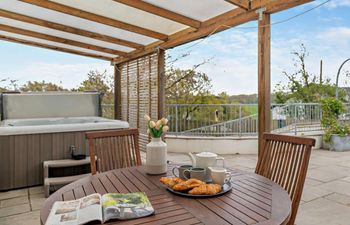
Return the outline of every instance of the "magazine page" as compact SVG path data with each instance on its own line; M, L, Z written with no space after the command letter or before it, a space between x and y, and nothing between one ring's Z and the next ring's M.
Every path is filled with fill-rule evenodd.
M52 208L48 218L45 225L74 225L88 223L86 222L97 220L102 221L101 198L101 194L93 194L77 200L69 201L61 201L55 202Z
M154 210L146 194L142 192L138 192L134 193L123 194L117 193L109 193L102 196L102 206L104 221L111 219L116 219L123 220L136 218L143 217L153 214Z
M80 199L81 200L80 207L78 213L78 224L84 224L90 221L97 220L102 221L103 220L101 202L101 195L99 194L93 194L91 195L90 195Z

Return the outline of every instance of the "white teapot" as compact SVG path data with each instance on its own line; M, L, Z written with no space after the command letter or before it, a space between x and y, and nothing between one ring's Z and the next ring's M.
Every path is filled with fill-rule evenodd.
M225 162L223 157L218 157L218 155L214 153L208 152L200 152L202 153L195 154L189 153L189 155L191 158L193 167L198 167L207 169L209 167L215 167L217 166L217 162L218 160L222 160L222 166L225 167Z

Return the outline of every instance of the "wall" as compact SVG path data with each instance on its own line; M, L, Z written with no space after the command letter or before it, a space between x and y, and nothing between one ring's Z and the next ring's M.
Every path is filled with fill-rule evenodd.
M258 154L258 140L256 136L232 137L200 137L182 136L178 136L166 135L166 142L168 146L168 152L182 153L195 152L208 151L213 152L219 154ZM316 139L316 145L313 149L319 149L323 147L323 140L322 135L314 133L309 134L311 135L305 135L305 136Z

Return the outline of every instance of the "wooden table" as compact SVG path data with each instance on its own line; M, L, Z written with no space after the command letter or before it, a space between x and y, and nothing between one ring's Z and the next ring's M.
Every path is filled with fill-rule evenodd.
M220 197L201 199L192 199L174 195L169 192L160 184L159 179L162 176L151 176L146 174L143 167L133 167L110 171L92 176L85 177L58 190L47 199L41 212L41 223L44 224L52 206L55 201L64 201L77 199L96 192L103 194L110 192L118 192L122 193L143 191L147 194L155 210L155 214L151 216L127 221L109 221L108 224L177 224L207 224L211 225L228 224L243 225L250 224L269 225L286 224L289 218L291 211L291 202L287 192L278 185L270 180L256 174L231 169L233 187L232 191ZM169 176L173 165L169 165Z

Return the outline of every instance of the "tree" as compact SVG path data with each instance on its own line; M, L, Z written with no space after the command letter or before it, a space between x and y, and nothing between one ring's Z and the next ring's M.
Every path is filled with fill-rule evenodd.
M40 82L36 81L29 81L18 89L23 92L39 92L56 91L64 91L68 90L63 88L63 87L53 83L49 82L48 83L43 80L43 81Z
M0 93L6 91L7 90L6 87L1 85L0 88ZM8 80L6 79L1 79L0 82L0 84L5 82Z
M211 80L205 73L194 71L196 70L190 69L184 70L171 68L171 69L167 71L166 76L166 96L169 103L175 103L177 104L182 103L191 104L202 103L203 97L208 95L212 86L211 84Z
M112 104L114 100L114 85L112 76L107 75L107 71L106 70L102 72L102 73L96 70L95 71L91 71L87 74L88 78L81 83L77 90L78 91L97 91L103 94L102 104Z
M6 83L7 81L8 85L6 85L0 86L0 92L8 91L13 90L11 91L16 91L18 90L18 86L17 81L19 80L13 80L9 78L2 78L1 80L0 78L0 83Z
M329 97L335 97L335 85L330 83L330 79L322 80L317 76L312 74L307 71L305 60L309 54L307 51L305 46L301 43L299 51L295 51L291 53L295 58L294 60L293 58L295 71L291 73L283 71L283 75L288 79L288 84L283 86L280 82L276 87L275 96L276 94L276 103L282 104L288 102L301 102L306 103L315 102L319 102L323 99ZM343 98L344 93L340 94Z

